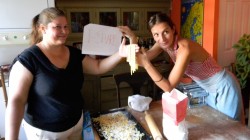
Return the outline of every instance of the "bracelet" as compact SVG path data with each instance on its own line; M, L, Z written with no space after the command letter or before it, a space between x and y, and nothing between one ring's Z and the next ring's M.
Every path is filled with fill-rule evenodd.
M164 77L163 78L163 74L162 77L161 76L160 80L156 81L153 82L158 82L162 81Z

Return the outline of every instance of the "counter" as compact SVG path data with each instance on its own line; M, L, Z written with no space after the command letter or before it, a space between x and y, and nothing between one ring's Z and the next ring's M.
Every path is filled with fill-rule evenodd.
M246 140L250 139L250 129L243 125L239 122L231 119L225 115L218 111L208 106L201 106L203 107L188 108L187 113L186 119L189 135L189 140L210 139L230 140L234 140L238 139L243 140L241 139ZM151 103L150 105L150 109L148 111L153 117L160 131L163 132L162 123L162 112L161 99L160 101L156 101ZM144 113L135 111L129 108L129 111L145 129L149 134L150 132L144 117L145 115Z

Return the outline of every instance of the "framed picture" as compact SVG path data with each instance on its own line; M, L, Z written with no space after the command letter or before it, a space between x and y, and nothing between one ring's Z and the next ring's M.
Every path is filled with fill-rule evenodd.
M91 16L92 17L93 17L91 12L91 10L87 9L68 9L68 15L67 15L68 17L70 28L71 33L83 33L84 31L84 26L92 22Z
M90 23L90 16L89 12L72 12L70 13L71 27L71 32L74 33L79 33L83 32L83 30L84 26Z
M113 27L117 26L117 13L115 12L100 12L99 15L100 19L99 20L101 25L113 26Z
M139 12L135 11L130 11L132 12L127 11L125 12L123 12L122 19L123 19L122 22L123 20L123 25L126 26L131 27L129 28L135 31L139 31L139 26L140 28L139 23Z
M98 9L97 12L98 13L97 16L97 23L101 25L103 25L115 27L119 25L120 23L119 24L120 18L120 10L115 8L100 8L102 9Z

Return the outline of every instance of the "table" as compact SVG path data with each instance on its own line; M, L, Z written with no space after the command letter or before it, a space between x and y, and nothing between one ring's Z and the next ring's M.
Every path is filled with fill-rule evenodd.
M231 119L222 113L208 106L201 106L203 107L188 108L187 113L186 119L189 135L188 133L189 140L200 140L198 139L207 140L213 139L226 140L249 140L250 138L250 129L243 125L239 122ZM163 132L162 123L162 109L161 100L159 101L155 101L150 104L150 108L148 111L153 117L160 131ZM150 132L144 117L145 116L143 112L139 112L131 109L129 107L129 111L145 129L149 134Z

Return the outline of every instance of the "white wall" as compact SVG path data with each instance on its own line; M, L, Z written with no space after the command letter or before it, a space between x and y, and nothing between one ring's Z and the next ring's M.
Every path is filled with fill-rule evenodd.
M222 66L228 66L232 63L235 62L235 55L236 51L232 46L239 40L242 35L246 33L249 34L250 32L250 4L250 0L220 0L219 15L219 25L218 44L219 48L218 49L218 63Z

